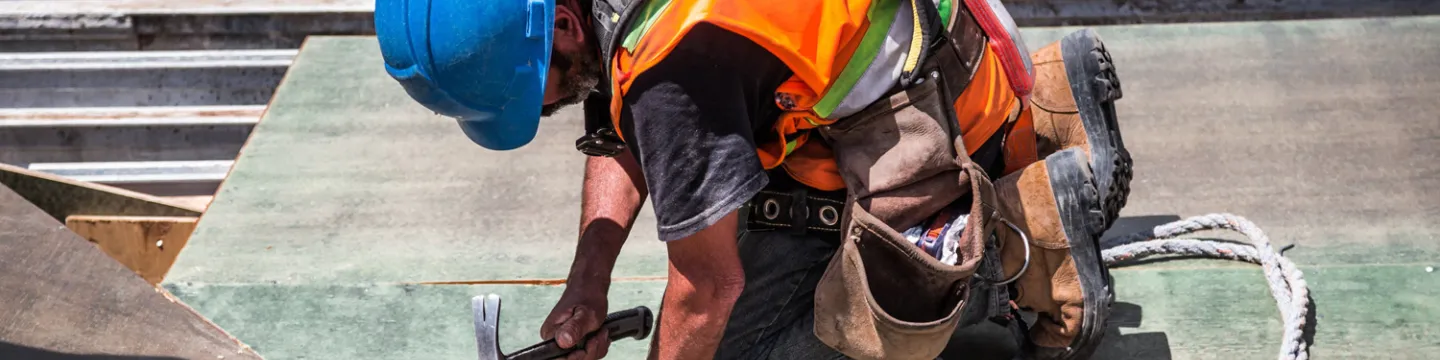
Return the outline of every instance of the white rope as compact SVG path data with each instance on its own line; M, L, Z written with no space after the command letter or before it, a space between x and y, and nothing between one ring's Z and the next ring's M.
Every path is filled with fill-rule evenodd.
M1181 255L1202 256L1255 263L1261 266L1282 317L1284 328L1279 356L1280 360L1308 360L1308 344L1303 336L1309 304L1309 291L1302 272L1289 260L1274 251L1267 236L1256 225L1244 218L1230 214L1208 214L1158 226L1152 230L1133 234L1109 241L1102 253L1103 261L1114 268L1122 266L1120 262L1157 255ZM1229 230L1241 233L1249 240L1249 244L1244 244L1202 239L1181 239L1177 237L1205 230Z

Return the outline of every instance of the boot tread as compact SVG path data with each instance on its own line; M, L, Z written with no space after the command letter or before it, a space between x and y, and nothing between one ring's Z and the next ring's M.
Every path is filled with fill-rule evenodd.
M1088 28L1070 34L1062 40L1062 55L1066 68L1066 74L1071 80L1071 87L1090 146L1091 167L1097 177L1096 183L1103 206L1105 229L1112 225L1127 202L1133 171L1133 162L1120 133L1114 106L1114 102L1123 96L1121 84L1111 56L1100 37Z

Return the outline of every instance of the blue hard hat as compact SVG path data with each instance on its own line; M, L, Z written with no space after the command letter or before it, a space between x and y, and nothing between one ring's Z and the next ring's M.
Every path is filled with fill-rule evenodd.
M412 98L432 111L457 119L462 131L474 142L488 149L507 150L518 148L532 141L537 131L550 61L555 5L554 0L377 0L374 13L375 29L387 72L398 81Z

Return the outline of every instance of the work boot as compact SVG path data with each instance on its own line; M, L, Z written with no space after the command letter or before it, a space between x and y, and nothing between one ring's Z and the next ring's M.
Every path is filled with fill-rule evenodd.
M1127 201L1132 171L1132 160L1123 142L1117 122L1114 102L1122 97L1121 86L1110 55L1098 35L1088 29L1072 33L1063 39L1042 48L1031 56L1036 78L1031 99L1038 157L1043 158L1062 149L1078 147L1088 155L1106 215L1105 228L1111 226Z
M1068 147L994 182L1003 223L997 228L1004 275L1015 279L1013 284L1015 303L1021 310L1035 312L1038 316L1029 333L1032 347L1026 350L1036 359L1083 359L1089 357L1100 342L1113 299L1112 280L1100 257L1099 239L1104 230L1100 199L1087 161L1080 149Z

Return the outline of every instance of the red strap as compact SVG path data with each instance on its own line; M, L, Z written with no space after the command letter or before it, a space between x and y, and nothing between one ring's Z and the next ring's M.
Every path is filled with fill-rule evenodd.
M1025 62L1009 32L990 6L986 0L965 0L966 5L975 16L975 19L988 36L990 40L990 49L996 52L1013 90L1023 99L1028 99L1033 87L1033 78L1026 68Z

